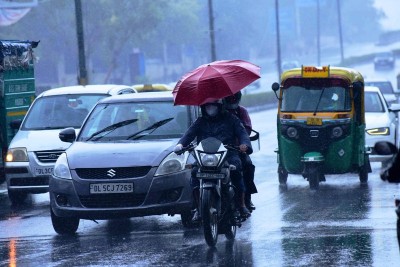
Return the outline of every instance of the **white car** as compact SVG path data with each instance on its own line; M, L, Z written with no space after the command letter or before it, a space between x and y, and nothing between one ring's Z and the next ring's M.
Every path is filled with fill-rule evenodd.
M365 94L364 98L365 106L366 130L366 145L373 148L376 142L381 141L386 141L398 145L397 128L398 123L396 114L400 109L400 104L392 104L390 108L388 106L379 88L371 86L365 86ZM384 156L375 154L373 150L369 157L371 162L381 162L384 167L388 160L392 158L392 156Z
M365 86L373 86L378 87L381 91L383 95L389 106L390 106L390 104L398 102L397 101L397 97L395 93L394 89L391 82L388 80L367 80L369 81L365 81Z
M8 148L5 165L5 173L9 198L13 204L17 205L23 202L29 193L44 193L48 191L49 184L49 178L53 170L55 162L59 156L70 144L60 140L58 135L60 130L68 127L72 127L78 132L84 119L89 112L100 99L113 95L137 93L133 87L124 85L100 85L74 86L62 87L48 90L42 93L34 100L27 113L20 125L17 133L13 138Z

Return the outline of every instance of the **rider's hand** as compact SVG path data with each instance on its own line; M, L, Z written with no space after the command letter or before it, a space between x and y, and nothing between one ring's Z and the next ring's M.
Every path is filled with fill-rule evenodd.
M182 152L183 146L182 144L177 144L174 149L175 154L176 153L179 153L181 150Z
M242 143L239 147L240 151L244 153L246 152L248 148L247 145L243 144Z

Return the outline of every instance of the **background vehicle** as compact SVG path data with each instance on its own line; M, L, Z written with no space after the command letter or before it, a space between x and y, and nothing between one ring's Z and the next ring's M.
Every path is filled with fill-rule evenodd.
M37 48L38 42L0 40L0 89L2 93L0 99L0 122L1 126L0 135L1 144L0 163L0 183L5 182L4 169L4 161L8 146L18 129L14 125L14 121L23 119L30 105L33 101L35 97L34 57L33 52L33 48Z
M188 152L179 156L173 152L176 143L193 121L197 118L198 112L194 106L174 106L171 92L144 93L110 97L99 101L86 119L78 136L73 129L66 129L60 132L60 140L73 143L57 160L49 184L52 224L58 234L72 234L77 230L80 219L93 219L97 220L141 216L167 214L172 215L180 213L184 227L191 224L192 192L190 185L191 170L185 166L193 161Z
M392 108L389 108L379 88L369 86L365 86L365 93L364 100L365 104L366 134L366 145L373 148L375 144L380 141L386 141L394 144L398 143L397 137L398 123L396 112L400 111L400 104L392 104ZM385 156L376 154L373 149L372 152L369 156L370 162L382 162L383 168L392 157L390 154Z
M133 88L139 92L159 92L168 91L172 91L172 88L169 86L170 85L157 83L158 84L139 84L133 85Z
M58 135L59 130L68 127L72 127L78 130L87 114L97 101L108 96L118 94L132 93L136 92L132 87L121 85L88 85L86 86L74 86L57 88L45 91L38 96L29 109L23 121L18 124L19 130L12 140L9 146L6 159L5 168L8 193L9 198L13 204L19 204L24 201L28 193L43 193L48 191L48 180L58 156L70 145L59 140Z
M384 52L380 52L375 54L374 61L374 68L377 69L385 68L392 69L395 67L395 57L393 52L391 51L388 51Z
M379 88L383 95L385 99L389 105L393 103L397 102L397 97L396 93L395 93L391 82L387 80L368 80L366 81L365 82L365 86L374 86Z
M281 66L282 71L284 71L295 68L300 68L301 66L299 62L295 60L291 60L293 61L283 61L282 64L282 68Z
M278 173L280 184L285 185L289 173L302 175L309 183L311 189L318 189L320 181L325 181L325 174L338 174L352 172L357 172L361 183L367 182L370 169L365 139L364 88L363 77L359 72L353 69L337 67L321 67L303 66L302 69L293 69L282 73L281 84L275 83L271 86L275 93L279 91L279 100L277 126L278 138Z

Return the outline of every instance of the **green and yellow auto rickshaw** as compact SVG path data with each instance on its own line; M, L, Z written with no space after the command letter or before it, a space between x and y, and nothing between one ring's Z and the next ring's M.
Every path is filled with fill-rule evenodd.
M320 181L325 181L325 174L359 173L360 183L366 183L368 179L368 174L371 170L369 159L369 148L365 146L364 84L363 76L357 71L349 68L325 66L321 67L304 66L282 72L281 84L273 83L272 88L279 100L277 122L278 151L278 176L280 185L286 185L288 174L301 174L309 183L310 189L318 189Z

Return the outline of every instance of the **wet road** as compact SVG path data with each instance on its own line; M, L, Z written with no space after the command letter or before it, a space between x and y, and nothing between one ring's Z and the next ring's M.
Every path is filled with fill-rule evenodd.
M289 175L287 188L281 188L278 183L276 157L274 151L276 147L275 110L251 113L254 126L261 134L261 150L252 156L256 169L256 182L259 193L252 197L257 208L250 219L239 229L235 242L230 243L221 235L216 247L212 250L206 245L200 228L185 229L181 226L179 217L155 216L109 221L81 221L77 235L72 237L58 236L53 230L50 219L48 194L33 195L25 205L20 207L11 207L5 192L0 192L0 266L399 266L400 258L396 238L394 204L394 196L400 196L400 186L386 183L379 179L379 164L375 163L367 185L361 186L356 174L328 176L317 192L310 191L308 184L301 176Z

